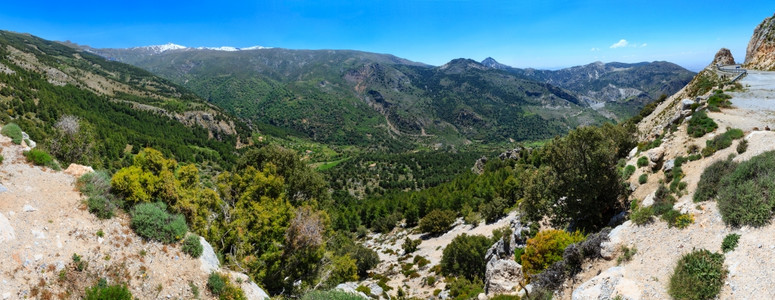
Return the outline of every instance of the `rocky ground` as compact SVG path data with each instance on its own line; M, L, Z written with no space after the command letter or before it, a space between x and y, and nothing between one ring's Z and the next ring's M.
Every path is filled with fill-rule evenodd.
M198 289L199 299L213 298L205 287L210 270L218 268L217 261L212 250L201 259L195 259L183 253L177 244L167 245L143 240L129 228L129 216L122 212L110 220L100 220L87 211L83 198L74 186L76 178L72 175L29 164L22 154L24 146L14 145L6 136L0 136L0 143L4 159L0 167L0 253L0 299L71 299L80 298L86 288L95 284L99 278L106 278L109 283L125 282L136 299L195 299L194 289ZM244 275L232 274L241 278L243 289L255 299L259 298L258 287L250 283ZM73 258L76 253L86 264L84 270L78 271Z
M627 221L612 232L609 248L615 250L622 246L638 249L632 260L617 267L615 260L600 260L587 265L587 270L581 274L560 293L561 299L608 299L620 295L625 299L668 299L667 286L676 263L681 256L695 249L706 249L720 253L723 238L732 232L742 235L737 249L726 254L725 264L730 272L719 297L721 299L770 299L775 297L775 267L772 263L775 258L775 242L771 238L775 233L775 224L754 229L749 227L733 228L723 223L715 202L692 203L692 198L703 170L715 161L726 158L734 153L738 140L730 147L717 152L711 157L685 163L682 168L686 176L683 180L688 183L686 194L678 198L675 208L694 216L695 222L685 229L669 228L664 221L656 220L649 224L639 226ZM716 132L697 139L690 138L686 133L686 124L682 125L675 133L663 140L663 144L656 151L662 152L664 161L686 154L690 144L705 147L705 141L729 128L741 128L746 134L745 138L749 143L748 151L733 158L740 162L767 151L775 150L775 133L764 129L775 127L775 95L772 82L775 82L775 72L756 72L751 76L743 79L741 83L747 88L744 92L731 92L733 108L708 115L718 123L719 128ZM639 175L645 172L649 175L648 183L641 185L634 183L633 198L643 200L656 190L659 180L664 178L664 171L650 172L645 167L639 169L630 179L635 183ZM635 154L627 163L635 166L637 158L651 153Z

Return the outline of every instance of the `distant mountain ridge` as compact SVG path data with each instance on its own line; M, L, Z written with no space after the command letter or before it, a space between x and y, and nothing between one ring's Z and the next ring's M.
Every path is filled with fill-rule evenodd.
M543 139L553 137L579 125L600 123L612 119L622 119L637 112L646 102L659 96L656 92L633 88L626 84L606 85L596 88L581 89L589 84L578 78L580 71L568 72L514 69L489 58L480 63L469 59L455 59L444 65L435 67L389 55L350 50L297 50L274 48L257 51L217 51L189 48L182 49L169 43L165 51L149 52L148 48L108 49L86 48L90 52L140 67L189 88L203 98L254 123L263 131L304 136L319 141L341 144L375 145L396 144L412 141L427 145L451 145L475 142L495 142ZM610 70L633 67L607 64L597 71L601 75L626 74ZM604 101L621 103L613 113L599 108L605 106ZM664 71L667 75L683 68ZM677 90L685 83L678 79ZM672 83L676 78L670 77L665 80Z

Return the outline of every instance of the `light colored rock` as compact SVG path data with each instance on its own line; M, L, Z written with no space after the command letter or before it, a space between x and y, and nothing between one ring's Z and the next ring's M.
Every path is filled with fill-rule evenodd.
M696 102L690 99L683 99L681 102L682 106L682 110L690 110L692 105Z
M638 147L634 147L628 154L628 158L627 158L628 160L636 156L634 155L637 155L638 151Z
M609 233L609 240L600 244L601 248L600 253L602 257L609 260L613 258L619 247L622 242L622 238L623 232L632 226L632 221L627 221L622 224L616 227Z
M15 232L8 219L1 213L0 214L0 245L4 242L12 240L16 239L15 238Z
M23 211L26 212L32 212L37 211L37 208L35 208L32 206L28 204L25 204L23 207Z
M650 206L654 204L655 196L655 194L656 190L645 197L639 204L642 207L646 207Z
M659 163L663 158L664 156L665 149L662 145L658 147L654 148L647 151L647 156L649 159L649 166L653 171Z
M68 168L63 172L66 174L72 175L73 177L78 178L85 174L94 172L93 168L91 167L73 163L68 166Z
M607 270L597 276L582 284L572 292L572 300L605 299L612 299L617 296L621 296L621 298L630 300L641 299L641 290L637 283L630 279L626 278L626 273L624 267L617 266Z
M6 192L9 191L8 188L2 185L0 185L0 193Z
M522 298L526 296L526 294L531 293L533 290L533 284L528 284L523 287L525 288L518 291L517 296L518 296Z
M353 282L345 282L347 283L342 283L336 286L335 289L343 291L347 293L354 294L358 295L366 299L369 299L370 297L362 292L356 291L358 284L359 283Z
M35 238L40 239L45 239L46 237L44 233L40 231L36 230L31 230L31 232Z
M667 173L671 172L675 165L675 160L673 159L669 159L671 160L667 160L663 165L663 172Z
M485 282L485 290L488 295L491 295L507 293L515 291L515 287L518 287L518 282L522 281L522 266L512 259L495 259L488 262L486 267Z
M488 298L486 294L484 293L480 293L479 295L478 293L477 299L480 300L487 300Z
M250 280L248 276L244 274L237 272L229 271L229 274L233 281L240 284L241 289L243 290L247 299L252 299L261 300L270 299L270 296L261 288L254 282Z
M35 256L34 254L34 259L35 261L39 261L43 259L43 255L41 254L36 254Z
M11 295L11 293L9 292L5 292L7 293L3 293L2 296L4 300L7 299L9 299Z
M203 247L203 252L199 259L201 263L201 267L202 271L209 274L213 271L220 269L220 263L211 245L204 238L200 236L200 242Z
M376 283L372 283L368 285L370 292L371 295L379 298L383 294L384 290Z

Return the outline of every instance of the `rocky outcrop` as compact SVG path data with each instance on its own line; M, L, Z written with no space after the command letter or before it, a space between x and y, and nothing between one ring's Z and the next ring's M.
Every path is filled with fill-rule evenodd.
M755 28L752 36L749 42L746 53L746 57L744 66L749 69L766 70L775 70L775 15L766 19Z
M608 233L608 240L600 243L600 256L605 259L611 260L618 250L622 241L622 232L633 225L631 221L628 221L616 227Z
M732 55L730 50L726 48L721 48L716 54L712 63L712 65L722 66L729 65L734 65L735 63L734 57Z
M78 164L73 163L68 166L68 168L63 172L66 174L72 175L73 177L78 178L85 174L94 172L93 168L89 166L85 166Z
M485 257L486 264L485 281L485 292L490 295L509 293L518 291L518 284L523 280L522 271L522 266L514 260L514 249L518 247L524 247L526 239L522 232L528 229L520 223L519 218L514 218L510 224L511 234L500 239L486 252Z
M625 278L625 271L624 267L616 266L605 271L581 285L572 292L572 300L605 299L613 299L616 297L621 297L618 299L629 299L627 300L641 299L641 291L637 283L632 280Z
M477 160L471 170L473 173L478 174L482 174L484 170L484 168L488 159L486 156L483 156Z

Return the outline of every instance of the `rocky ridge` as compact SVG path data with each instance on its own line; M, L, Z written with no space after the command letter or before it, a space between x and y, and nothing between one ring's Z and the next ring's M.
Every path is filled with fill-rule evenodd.
M775 70L775 16L767 18L755 28L752 37L747 47L744 67L757 70Z

